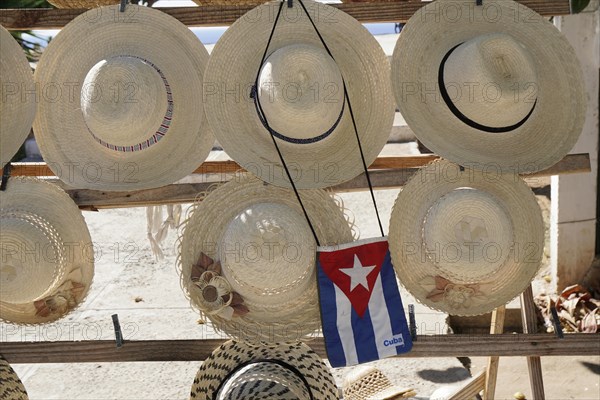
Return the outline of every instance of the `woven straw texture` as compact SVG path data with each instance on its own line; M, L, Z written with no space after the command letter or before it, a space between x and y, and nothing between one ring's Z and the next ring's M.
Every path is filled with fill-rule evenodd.
M392 60L392 81L397 103L402 114L419 139L434 152L456 163L477 168L499 166L505 171L533 172L549 167L564 157L575 143L583 127L586 105L581 68L574 51L566 39L551 23L525 6L511 0L493 0L486 2L485 7L472 7L471 3L458 0L440 0L423 7L411 18L403 29L395 48ZM444 85L451 100L459 111L470 120L488 127L513 127L505 132L489 132L469 125L457 118L442 98L438 82L440 66L448 52L459 45L449 56L443 69ZM522 125L514 127L532 112Z
M343 396L344 400L383 400L404 398L402 394L407 394L412 393L412 389L401 388L394 386L384 374L377 368L370 366L359 366L347 374L344 380L343 387Z
M45 51L36 69L35 78L40 87L73 87L74 96L60 90L60 96L42 96L34 126L35 133L41 152L53 172L69 185L81 188L104 190L130 190L157 187L172 183L192 173L205 159L215 140L205 124L201 94L203 73L209 54L196 36L184 25L174 18L156 9L128 4L126 13L120 14L117 6L91 10L74 19L55 37Z
M8 362L0 355L0 400L28 400L28 396L24 386L19 378Z
M79 209L68 195L56 185L32 178L13 177L9 179L6 191L0 192L0 217L2 224L0 239L4 256L0 270L0 282L2 286L0 302L0 319L6 322L20 324L39 324L53 322L65 316L83 302L89 290L93 278L94 268L94 255L92 241L85 221Z
M193 207L180 232L179 261L181 272L181 286L194 307L211 320L215 328L241 340L270 342L306 339L319 328L320 324L315 273L316 244L296 198L291 190L265 184L253 176L244 174L213 191ZM299 192L321 244L337 244L353 241L353 234L342 209L329 194L321 190L307 190ZM206 286L214 286L220 295L234 291L242 297L249 311L246 315L232 317L203 301L203 291ZM199 286L191 278L194 273L193 265L198 262L201 253L220 263L223 275Z
M525 182L515 174L489 174L482 171L466 169L462 172L456 164L444 160L434 162L423 168L407 183L397 198L391 215L389 241L392 260L400 281L419 301L432 308L454 315L476 315L485 313L512 300L527 287L539 268L544 246L544 230L541 212L533 194Z
M118 4L120 3L120 0L48 0L51 4L58 8L86 9L89 9L102 6L106 6Z
M338 393L335 381L330 371L317 354L308 346L299 342L287 344L253 345L240 342L228 341L218 348L204 361L197 374L192 387L191 399L204 400L214 399L217 391L225 382L236 368L245 363L260 361L276 360L291 366L302 375L307 382L314 399L327 400L338 399ZM244 397L242 398L279 399L278 394L266 391L254 394L258 397ZM295 397L301 400L305 399L302 397Z
M331 52L335 62L323 51L323 46L299 2L295 1L292 8L283 7L281 16L269 47L268 57L264 65L260 64L280 3L273 2L259 6L238 20L226 31L213 50L205 75L205 110L213 131L226 152L245 168L267 182L284 187L290 186L269 134L258 118L254 102L249 98L249 90L254 84L257 73L261 71L259 97L270 125L291 140L277 139L284 159L289 166L297 188L321 188L347 181L363 172L359 150L347 103L344 108L342 76L346 83L367 165L373 161L386 143L393 122L394 106L391 92L389 62L376 40L358 21L333 7L307 0L303 3L314 18L314 22ZM343 112L339 123L329 135L318 139L333 127L343 108ZM297 143L297 139L310 139L314 142Z
M6 29L0 26L0 46L2 53L0 60L0 82L4 96L0 104L0 168L4 166L13 157L25 140L31 129L35 114L36 106L34 93L25 93L25 91L33 90L33 74L30 66L20 46Z

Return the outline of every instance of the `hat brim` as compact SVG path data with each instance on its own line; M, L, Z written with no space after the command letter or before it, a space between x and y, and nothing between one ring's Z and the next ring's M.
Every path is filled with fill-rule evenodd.
M316 281L316 265L310 266L314 271L303 279L310 279L309 288L302 292L290 290L283 307L280 303L254 305L246 315L227 319L203 309L195 286L191 279L192 267L203 253L215 260L219 259L219 245L229 223L244 210L261 203L280 204L302 215L302 210L293 192L287 189L265 184L249 174L245 174L219 187L211 192L192 208L180 232L180 243L178 260L180 271L181 285L192 306L213 322L215 329L220 330L235 338L243 340L270 342L300 340L310 337L320 326L320 319ZM353 240L351 228L342 209L328 193L322 190L306 190L299 193L321 244L336 244L349 242ZM298 243L302 251L316 253L316 243Z
M576 54L567 40L549 21L525 6L511 0L487 0L483 6L457 0L438 0L425 6L415 13L404 27L394 50L392 61L392 81L395 95L400 111L415 134L428 148L445 158L462 165L483 168L489 165L499 166L505 171L533 172L547 168L560 160L570 151L582 131L586 109L586 102L581 69ZM524 124L513 130L502 133L490 133L471 127L456 117L441 98L438 83L439 66L447 52L459 44L482 35L500 32L510 36L523 45L535 64L537 82L524 94L537 100L533 112Z
M223 148L238 163L265 181L278 186L291 187L280 161L269 133L259 120L253 100L248 96L254 83L281 2L271 2L255 8L239 19L225 32L212 51L205 75L205 110L212 129ZM330 6L308 0L303 0L345 80L367 166L373 162L385 144L391 132L395 108L391 92L389 63L381 47L369 32L354 18ZM340 122L330 135L318 142L299 144L277 139L283 157L298 188L320 188L338 184L351 179L363 172L360 153L350 115L346 107ZM269 46L269 54L285 46L296 44L306 44L322 49L323 45L298 2L294 2L292 9L285 6ZM332 88L316 88L332 95L342 93L343 88L334 87L340 93L330 93ZM314 132L315 136L323 132Z
M28 395L22 382L9 363L0 355L0 399L7 400L28 400Z
M0 72L3 88L3 96L5 96L0 103L0 168L5 166L17 152L31 130L35 115L36 107L35 94L26 92L33 88L33 75L30 65L21 48L8 31L0 25L0 47L2 51L2 56L0 60Z
M338 390L331 372L315 352L305 344L299 342L287 344L259 345L253 345L241 342L228 341L215 350L204 362L197 373L191 392L191 399L204 400L214 399L217 391L228 376L240 365L254 361L277 360L293 367L305 378L315 399L330 400L338 399Z
M47 316L37 315L38 311L33 303L15 304L0 301L0 319L8 323L21 324L41 324L53 322L65 316L79 306L85 299L89 291L94 276L94 256L93 245L89 231L81 212L68 194L53 184L32 178L20 177L13 177L8 182L6 191L0 192L0 202L2 211L14 208L23 211L27 211L41 216L52 225L59 235L62 243L68 246L67 269L62 284L68 279L83 286L83 289L73 294L74 306L68 308L63 312L51 313Z
M119 13L119 6L103 7L86 12L73 20L51 41L39 63L34 77L39 87L48 92L48 96L42 93L34 128L40 150L50 168L67 184L74 187L101 190L127 190L153 188L172 183L192 173L207 157L215 140L205 123L202 101L202 78L209 54L196 36L178 20L156 9L129 4L125 13ZM124 55L148 60L160 70L168 81L172 92L173 114L168 132L156 143L142 150L128 152L113 150L99 143L88 131L81 108L80 90L90 69L102 60ZM135 96L143 96L143 87L137 90ZM103 88L103 95L110 95L110 88ZM61 89L59 98L54 98L57 88ZM74 89L74 96L70 95L69 88Z
M524 181L516 175L506 174L492 178L481 171L466 169L462 172L457 165L444 160L431 162L421 169L404 187L396 199L391 215L389 238L391 257L400 282L419 301L429 307L454 315L476 315L483 314L507 303L521 293L530 283L539 269L544 247L544 228L541 211L532 192ZM461 188L472 188L491 194L509 213L513 236L512 246L504 256L506 260L500 267L481 281L464 278L467 282L457 282L461 284L478 285L480 293L465 303L460 304L449 301L429 298L435 286L435 277L438 276L456 283L455 277L446 276L430 257L425 254L422 242L423 222L429 210L438 199L452 191ZM444 249L445 243L440 243L440 248Z

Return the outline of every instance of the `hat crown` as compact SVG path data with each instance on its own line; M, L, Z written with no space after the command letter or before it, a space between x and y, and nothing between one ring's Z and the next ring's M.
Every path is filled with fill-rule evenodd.
M526 48L508 34L499 34L495 33L479 36L461 44L452 51L445 63L443 73L444 85L451 101L457 109L469 119L481 125L496 128L512 126L526 118L531 111L537 98L537 78L534 61Z
M259 203L246 208L230 222L223 235L220 248L223 272L234 290L240 294L248 303L264 303L267 294L269 303L278 304L303 292L311 283L310 277L314 270L315 249L314 242L305 219L296 211L283 204L273 203Z
M298 374L289 368L274 362L264 361L251 363L241 368L229 377L218 394L216 398L220 400L257 399L271 399L274 395L278 399L301 400L310 400L310 390L302 380Z
M15 304L23 304L33 302L50 295L59 285L62 278L66 272L65 262L66 258L64 247L55 229L46 221L37 215L20 212L2 214L2 230L0 234L0 301Z
M459 188L448 193L437 200L427 212L423 227L423 240L428 258L440 269L442 275L458 283L466 283L483 280L496 272L506 261L510 254L513 237L510 215L493 195L480 190L469 188Z
M81 92L81 108L84 120L91 134L101 143L116 146L130 147L145 142L159 130L169 107L169 88L159 69L149 62L138 57L126 56L117 56L99 62L87 73Z
M310 139L322 135L335 125L343 109L344 95L342 75L336 63L323 48L305 44L291 44L278 49L268 56L261 68L258 83L258 95L265 115L271 127L281 134L291 139Z

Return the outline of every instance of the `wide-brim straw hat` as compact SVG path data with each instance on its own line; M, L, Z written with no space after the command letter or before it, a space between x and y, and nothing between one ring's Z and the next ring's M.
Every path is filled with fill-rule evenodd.
M244 174L212 191L192 208L181 228L178 260L181 276L181 286L194 307L205 317L211 320L215 328L237 339L255 342L295 341L310 338L320 327L320 320L316 279L316 243L293 191L267 184L248 174ZM344 211L332 196L323 190L300 190L300 195L320 243L338 244L353 241L352 230Z
M0 354L0 400L28 400L28 395L24 386L17 374L6 360Z
M4 166L17 152L30 132L35 115L36 107L36 98L33 81L33 73L28 61L21 47L12 36L4 27L0 26L0 46L2 53L0 60L0 82L2 86L2 98L0 102L0 168Z
M391 216L389 238L391 257L400 282L421 302L429 307L454 315L476 315L485 313L507 303L522 292L530 283L539 269L544 248L544 227L540 209L532 192L524 181L517 175L471 169L462 170L457 164L444 160L431 163L421 169L404 187L396 199Z
M205 159L212 147L215 139L207 128L202 110L202 75L209 56L201 42L187 27L174 18L156 9L129 4L121 14L118 6L102 7L82 14L69 23L50 43L40 60L34 77L42 91L34 128L42 155L54 173L70 186L102 190L130 190L157 187L172 183L192 173Z
M58 8L86 9L89 9L102 6L106 6L118 4L120 3L120 0L48 0L48 2Z
M94 257L93 246L87 226L80 211L69 195L55 185L33 178L14 177L9 179L6 190L0 192L0 220L2 228L0 234L0 319L9 323L24 324L37 324L51 322L60 319L82 303L88 292L93 278L94 268Z
M431 150L456 163L481 169L496 165L507 171L531 172L545 169L563 158L571 149L581 133L585 118L586 102L581 69L577 56L565 37L546 19L525 6L511 0L487 0L480 6L459 0L438 0L425 6L415 13L404 27L395 48L392 61L392 80L399 109L416 136Z
M344 377L343 388L343 400L382 400L406 398L414 396L416 392L411 388L405 388L396 386L392 384L388 377L384 375L382 371L373 366L362 365L354 368Z
M339 398L335 381L330 371L319 356L308 346L300 342L281 344L269 344L253 345L241 342L228 341L215 350L203 363L196 376L191 393L191 399L204 400L270 399L321 400L334 400Z
M364 171L348 105L344 98L344 81L355 118L367 166L375 160L390 135L395 109L391 91L389 61L374 37L355 19L333 7L309 0L302 1L333 56L329 56L299 1L290 8L284 4L263 65L261 63L281 2L272 2L256 7L238 20L225 32L212 51L205 75L205 110L212 129L223 148L236 162L268 183L289 188L289 181L278 156L270 134L259 118L254 101L250 96L260 69L256 94L269 124L279 135L274 135L297 188L320 188L333 185L352 179Z

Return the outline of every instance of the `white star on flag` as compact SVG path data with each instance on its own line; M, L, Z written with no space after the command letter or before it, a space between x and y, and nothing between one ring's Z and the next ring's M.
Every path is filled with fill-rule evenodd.
M367 278L371 271L377 267L375 265L371 266L362 266L362 265L356 254L354 256L354 264L352 268L340 268L341 273L342 272L351 278L351 284L350 291L355 290L353 289L359 285L362 285L365 289L369 290Z

